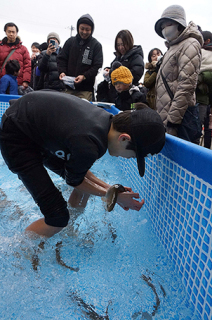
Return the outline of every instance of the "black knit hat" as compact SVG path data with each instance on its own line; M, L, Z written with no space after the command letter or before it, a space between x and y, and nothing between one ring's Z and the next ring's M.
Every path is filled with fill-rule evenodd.
M86 24L90 26L91 26L92 30L92 34L94 30L94 23L93 18L88 14L84 14L86 15L81 16L77 22L77 32L79 32L79 25L82 24Z
M48 46L47 42L42 43L39 47L40 51L42 51L47 50Z

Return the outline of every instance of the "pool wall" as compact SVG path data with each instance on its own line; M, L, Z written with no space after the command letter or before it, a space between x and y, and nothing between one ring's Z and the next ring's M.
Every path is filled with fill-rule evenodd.
M190 298L195 307L199 312L202 319L212 320L212 205L212 151L166 134L166 142L165 146L160 154L146 159L146 168L144 177L140 178L137 168L136 159L126 160L120 157L120 164L124 173L129 180L134 190L139 192L145 200L145 207L152 222L153 228L166 249L168 254L176 265L182 277L183 282ZM21 96L0 95L0 118L9 105L8 101L11 99L16 99ZM114 115L117 111L113 109L112 112Z
M165 146L160 154L146 159L146 166L145 175L142 179L139 176L135 159L128 160L120 159L122 168L132 185L134 190L139 192L141 197L145 199L145 207L152 222L153 228L166 249L168 254L176 265L180 273L189 296L196 309L199 311L202 319L212 319L212 206L212 151L207 149L166 134L166 142Z

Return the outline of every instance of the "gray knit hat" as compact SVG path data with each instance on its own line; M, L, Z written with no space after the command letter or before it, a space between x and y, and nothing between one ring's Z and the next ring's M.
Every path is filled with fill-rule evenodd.
M186 28L187 26L186 19L186 15L184 9L184 8L179 5L171 5L163 11L161 18L156 22L155 26L155 30L158 35L163 38L165 37L162 35L162 31L161 27L162 23L168 19L168 20L172 20L177 22L181 25Z
M54 38L58 40L58 41L60 45L60 38L58 34L54 32L52 32L48 34L47 39L47 43L48 43L50 39Z

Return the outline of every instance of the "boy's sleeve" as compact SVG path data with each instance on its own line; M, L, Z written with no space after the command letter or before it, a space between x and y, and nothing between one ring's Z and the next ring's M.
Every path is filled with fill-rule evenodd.
M0 94L6 94L7 89L9 85L9 81L4 75L0 80Z

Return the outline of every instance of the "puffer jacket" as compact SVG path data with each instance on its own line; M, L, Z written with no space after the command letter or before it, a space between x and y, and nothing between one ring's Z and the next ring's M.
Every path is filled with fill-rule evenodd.
M195 91L197 83L201 60L201 48L203 44L203 38L196 25L192 22L191 22L179 36L178 38L168 43L166 42L168 49L165 55L156 80L156 108L162 119L165 126L173 125L178 125L181 123L188 106L192 106L196 104ZM170 97L166 89L161 76L161 70L175 98L171 101Z
M144 71L143 52L142 47L139 45L134 45L132 49L127 52L122 56L116 56L116 57L111 64L112 67L113 62L118 61L124 66L128 68L131 72L133 76L133 83L134 85L138 85L138 83L142 76Z
M31 61L29 53L26 47L22 45L22 42L17 37L15 43L12 47L7 44L7 37L5 37L0 43L0 70L2 66L4 61L8 55L12 50L16 48L16 49L12 55L10 56L9 60L18 60L19 63L21 68L20 67L20 72L17 78L18 84L18 85L22 85L22 83L26 81L26 82L30 83L31 77ZM5 70L5 66L0 74L0 79L6 73Z
M38 67L42 74L41 77L43 76L44 85L44 89L49 89L61 91L65 89L65 87L63 83L64 82L59 79L59 74L57 66L57 57L58 53L54 52L50 55L46 54L47 50L44 50L38 57ZM59 48L59 51L61 51L61 48Z

